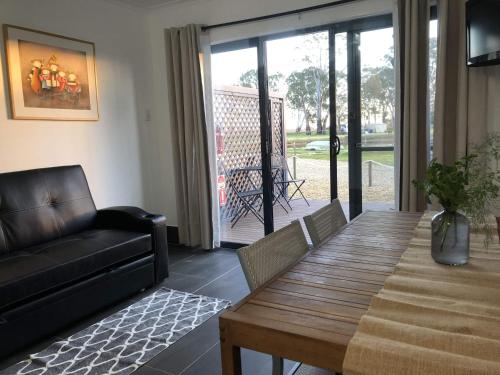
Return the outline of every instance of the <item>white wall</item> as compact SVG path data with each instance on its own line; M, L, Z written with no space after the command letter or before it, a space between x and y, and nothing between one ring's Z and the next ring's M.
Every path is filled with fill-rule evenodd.
M44 0L43 5L37 0L0 0L0 22L38 29L94 42L96 46L100 117L100 121L86 123L74 122L26 121L8 120L8 101L4 51L0 63L0 172L67 164L82 164L87 174L92 191L98 207L120 204L140 205L150 210L166 214L169 225L177 225L177 216L171 139L166 84L166 70L163 30L168 27L181 26L191 23L213 24L301 8L326 2L331 0L254 0L188 0L148 11L142 11L121 6L102 0ZM235 27L212 30L211 35L212 42L220 42L318 24L323 24L351 18L390 12L393 0L366 0L358 3L316 12ZM490 67L488 71L488 112L486 118L489 131L500 131L500 108L497 104L500 96L500 67ZM147 110L151 110L152 122L145 121Z
M85 170L97 207L128 204L143 206L147 203L144 197L148 192L143 181L149 181L147 163L142 163L141 135L146 129L145 115L149 92L148 87L149 74L143 61L151 59L146 46L145 16L141 12L98 0L1 0L0 5L0 22L41 30L94 42L96 47L100 118L98 122L83 122L22 121L8 119L8 97L4 49L2 44L0 87L0 172L69 164L81 164Z
M151 193L151 200L168 216L170 225L177 225L177 215L171 147L171 140L167 93L164 39L164 28L182 26L190 23L203 24L215 24L298 9L332 1L330 0L275 0L188 0L152 10L148 15L147 20L152 58L151 70L153 74L152 90L153 94L152 109L152 123L150 128L149 155L151 162L152 174L155 178ZM353 18L392 12L393 0L366 0L350 5L346 5L299 16L294 16L211 31L211 40L216 43L315 25L320 25Z

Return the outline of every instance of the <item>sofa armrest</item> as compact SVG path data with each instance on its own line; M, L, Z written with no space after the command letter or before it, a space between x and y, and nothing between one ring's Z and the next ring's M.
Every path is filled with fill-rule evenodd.
M168 276L168 248L167 241L166 218L162 215L151 214L137 207L125 206L119 206L97 210L96 227L101 228L111 228L141 232L151 234L152 240L152 247L155 254L155 281L158 283Z

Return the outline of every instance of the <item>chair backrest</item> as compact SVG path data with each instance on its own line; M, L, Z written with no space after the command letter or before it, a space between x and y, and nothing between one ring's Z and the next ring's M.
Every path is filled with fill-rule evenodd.
M268 235L262 239L246 247L236 250L250 289L254 290L297 261L309 251L309 247L300 223L294 220L290 225Z
M312 214L304 217L304 221L312 241L314 248L318 248L323 244L334 234L347 223L342 207L339 200L335 199L329 204L323 207Z
M278 167L284 171L285 172L289 172L289 168L288 164L287 159L284 155L275 153L273 153L272 156L272 164L274 167Z

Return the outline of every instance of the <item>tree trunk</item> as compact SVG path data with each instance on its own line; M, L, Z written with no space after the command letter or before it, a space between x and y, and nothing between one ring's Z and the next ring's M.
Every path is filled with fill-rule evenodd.
M323 129L322 125L321 118L317 118L316 123L316 130L317 134L323 134Z
M386 124L387 122L387 118L388 112L386 106L383 106L382 109L382 122Z
M300 118L300 111L297 111L297 123L296 132L299 133L301 132L303 123L303 119Z
M316 80L316 128L317 134L323 134L323 129L321 120L322 116L321 95L321 83L319 77L317 77Z
M306 131L306 135L311 135L310 120L309 115L306 110L305 115L305 119Z
M329 117L328 113L323 120L322 123L323 134L324 133L326 133L327 126Z

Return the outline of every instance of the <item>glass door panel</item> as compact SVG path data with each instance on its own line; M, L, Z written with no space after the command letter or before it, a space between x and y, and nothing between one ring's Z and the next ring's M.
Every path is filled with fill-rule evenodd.
M329 58L329 31L301 34L267 41L267 63L273 145L272 156L273 184L274 188L273 207L275 229L279 229L293 221L313 212L330 202L330 177Z
M395 209L394 148L394 54L391 16L387 15L326 26L314 32L310 30L233 42L213 48L212 60L213 104L217 150L219 207L221 218L221 241L248 245L265 235L317 210L338 196L347 217L353 218L366 209ZM337 150L337 139L341 146Z
M218 188L219 208L221 224L221 241L233 243L249 244L264 236L262 182L261 167L261 145L259 99L257 72L257 48L245 48L225 52L213 53L211 57L213 92L213 106L216 140L218 175Z
M428 76L428 106L427 137L428 163L433 159L433 147L434 125L435 96L436 92L437 45L438 23L438 19L430 20L429 27L429 42L428 51L429 55Z
M347 60L347 33L335 33L335 111L336 117L335 122L337 135L340 141L340 151L337 157L336 180L337 178L337 197L341 203L347 218L349 217L349 176L348 123L348 86L347 71L348 67Z
M394 151L395 139L395 85L393 27L360 32L360 41L359 52L360 60L361 139L362 165L361 171L363 210L370 209L380 210L395 209L395 155Z

